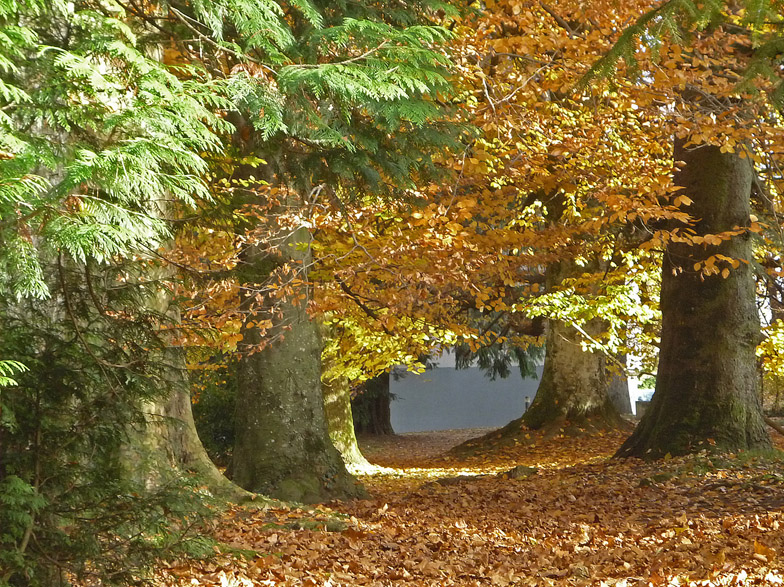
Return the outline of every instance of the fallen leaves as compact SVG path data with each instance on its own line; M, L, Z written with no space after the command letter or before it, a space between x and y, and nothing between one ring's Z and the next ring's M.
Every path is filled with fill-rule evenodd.
M468 458L432 456L421 446L406 453L395 450L395 445L415 446L410 438L392 437L384 441L393 451L385 453L381 443L370 451L378 465L404 461L417 466L363 479L374 497L312 510L296 509L232 510L216 527L215 538L245 552L245 557L229 551L205 567L173 568L161 578L161 585L197 585L226 587L267 586L441 585L618 587L784 585L778 553L784 552L784 535L781 531L784 484L773 461L736 456L720 461L704 455L651 464L635 460L608 460L623 436L611 433L598 437L535 439L535 447L511 447L492 455L479 453ZM522 478L508 478L511 465L521 467ZM458 480L446 484L433 482L444 477Z

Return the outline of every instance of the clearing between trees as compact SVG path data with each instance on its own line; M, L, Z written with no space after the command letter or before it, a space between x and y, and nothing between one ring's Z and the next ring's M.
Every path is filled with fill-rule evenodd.
M627 436L622 432L577 437L530 434L529 446L515 445L459 456L442 451L471 437L464 430L366 439L360 442L370 462L387 468L383 473L361 478L371 497L310 508L270 507L233 509L215 523L211 533L224 545L217 560L201 565L175 565L160 571L159 586L197 585L229 587L274 586L436 585L517 585L536 586L783 585L784 517L784 480L779 453L743 453L725 456L693 455L648 463L635 459L610 459ZM784 437L774 436L775 447L784 449Z

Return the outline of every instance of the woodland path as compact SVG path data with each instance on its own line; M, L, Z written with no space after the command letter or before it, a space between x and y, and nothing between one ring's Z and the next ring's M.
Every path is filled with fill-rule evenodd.
M516 585L535 586L784 585L784 466L780 459L742 455L719 459L704 455L647 464L637 460L608 460L625 436L619 433L579 438L530 436L531 445L460 458L442 454L444 450L484 430L414 434L361 440L365 453L373 463L396 469L392 473L362 478L371 495L370 499L326 504L316 510L273 508L252 512L236 508L215 525L215 537L233 547L250 551L245 558L226 555L207 565L172 567L159 584L233 587L268 586L433 586ZM537 467L537 473L521 479L506 478L502 473L517 465ZM784 438L774 435L777 446L784 449Z

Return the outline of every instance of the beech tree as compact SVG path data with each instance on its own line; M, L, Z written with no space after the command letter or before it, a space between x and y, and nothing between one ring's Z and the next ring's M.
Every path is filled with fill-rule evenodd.
M653 458L710 448L731 450L766 447L771 443L762 417L755 353L760 334L751 264L752 244L747 232L741 229L739 233L721 241L715 248L696 247L692 242L670 242L666 250L662 270L662 338L656 387L651 405L633 434L619 450L618 455ZM735 231L750 224L750 197L755 171L750 159L731 152L724 154L718 146L702 145L686 149L681 139L676 145L675 157L685 165L675 175L676 184L684 188L680 193L690 200L689 210L697 220L693 227L695 237ZM715 254L737 262L737 267L725 274L705 275L693 268Z
M619 423L607 396L607 357L624 352L631 324L649 325L657 320L650 268L653 255L633 252L653 219L686 216L660 199L661 185L668 184L671 164L661 122L649 112L635 110L626 89L577 98L566 92L588 71L591 60L610 48L624 21L643 5L632 5L620 12L599 5L587 7L570 3L494 2L481 14L460 23L453 51L460 56L464 100L459 113L483 132L462 154L445 158L443 164L459 172L455 184L428 187L416 205L358 211L349 236L337 234L330 246L345 261L333 269L345 307L362 306L367 329L406 328L407 322L432 328L431 346L464 343L474 350L500 342L526 346L542 334L532 321L550 323L549 352L541 391L527 416L532 426L562 426L565 421L596 417L610 426ZM470 316L479 313L488 317L471 325ZM569 368L578 359L582 369ZM365 250L353 247L357 239Z
M460 127L450 127L438 99L449 95L448 59L436 50L450 36L445 29L434 25L440 4L387 4L383 11L371 3L337 4L303 2L294 7L284 5L244 6L230 17L209 4L194 5L182 25L199 23L217 46L215 55L228 55L234 71L229 88L237 105L230 117L235 126L228 161L215 160L215 191L229 210L243 219L222 231L234 232L236 280L240 292L240 353L236 443L231 471L234 480L248 489L297 500L314 501L358 492L328 438L322 402L320 344L317 325L310 317L312 217L330 203L340 208L355 200L377 201L402 197L418 183L440 171L433 163L434 154L455 140ZM242 37L249 22L259 23L253 33L273 27L263 44L258 36ZM213 27L220 18L237 19L235 29ZM215 57L215 76L225 64Z
M777 174L770 174L770 151L780 135L776 113L779 108L782 82L777 71L769 67L770 47L780 42L779 29L773 24L780 16L766 3L746 7L745 13L735 6L718 5L694 11L690 5L675 2L647 14L628 32L626 42L634 43L643 30L652 30L663 50L665 68L652 64L656 72L652 85L659 90L678 78L678 92L661 92L671 104L677 104L673 123L676 134L675 199L680 199L691 218L687 228L674 228L664 240L666 245L662 273L662 338L656 389L651 407L630 439L620 449L617 455L653 458L705 449L728 451L770 446L761 411L755 350L761 339L755 296L755 234L763 230L752 211L752 194L768 210L776 207L768 194L778 192ZM685 32L687 41L681 49L679 33L661 34L662 30Z

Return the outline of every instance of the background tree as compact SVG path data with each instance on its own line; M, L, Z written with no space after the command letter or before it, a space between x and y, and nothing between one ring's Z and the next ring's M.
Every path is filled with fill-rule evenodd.
M353 492L353 487L327 437L321 404L319 344L316 327L307 314L311 291L308 283L311 214L325 203L398 196L436 170L431 155L455 139L456 130L445 123L443 108L435 103L438 92L449 92L446 58L434 49L448 37L446 30L432 25L442 5L385 5L383 12L373 4L315 4L247 6L228 11L209 4L193 5L185 15L179 7L169 7L169 19L210 39L215 52L205 60L218 75L227 60L232 73L230 87L237 107L230 117L235 125L229 161L216 161L216 177L234 184L229 209L254 208L261 222L236 226L239 241L237 278L243 293L241 312L250 319L243 325L237 411L244 419L238 423L232 471L235 479L246 487L277 495L312 500ZM196 52L185 44L179 50L189 59L196 59ZM269 31L267 38L255 34L260 30ZM298 369L284 366L300 360ZM255 36L242 36L253 27Z
M402 316L410 316L450 334L432 341L432 347L462 341L472 349L508 340L525 347L536 337L530 319L550 319L554 332L567 333L576 356L589 349L599 353L585 358L596 381L605 380L605 356L624 352L633 324L654 324L656 283L649 270L657 257L635 247L655 230L652 220L686 215L659 198L670 177L669 149L660 120L636 108L633 97L622 88L578 98L565 92L587 72L591 59L602 54L642 4L630 5L620 12L598 5L588 8L564 2L554 4L493 2L485 12L458 24L459 37L452 50L459 56L462 76L460 114L483 131L460 156L444 157L443 164L458 171L457 183L425 189L417 206L358 211L341 242L329 245L341 262L332 272L342 283L346 302L365 306L366 322L378 328L399 325ZM562 399L590 388L576 380L567 385L568 369L553 365L560 378L547 377L537 408L528 413L533 426L564 424L571 404ZM581 415L611 413L604 384L601 391L572 398ZM559 407L535 418L557 379L562 382L548 404ZM498 328L488 330L469 316L483 312Z

